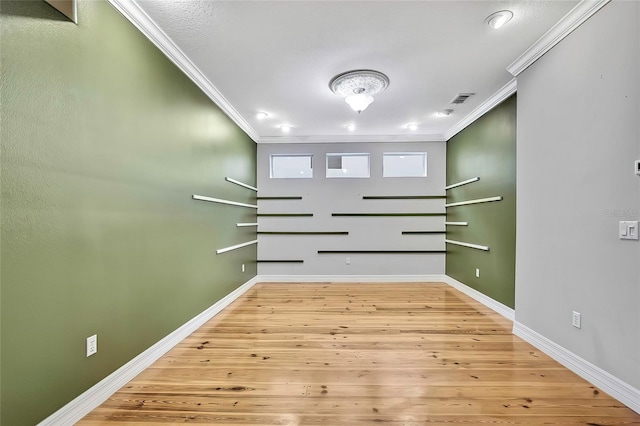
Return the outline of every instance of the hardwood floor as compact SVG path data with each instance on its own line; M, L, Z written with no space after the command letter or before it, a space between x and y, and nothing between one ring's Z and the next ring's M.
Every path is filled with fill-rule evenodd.
M258 284L82 420L78 425L203 424L228 425L406 425L442 424L541 425L640 425L640 416L510 333L512 323L443 283L381 284Z

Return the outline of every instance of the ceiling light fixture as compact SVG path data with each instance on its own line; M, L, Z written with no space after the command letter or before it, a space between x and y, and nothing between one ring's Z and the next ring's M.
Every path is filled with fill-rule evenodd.
M355 125L353 124L349 124L345 127L350 131L354 131L355 129Z
M513 16L513 12L509 10L503 10L494 13L488 16L485 21L490 27L494 29L498 29L507 23L511 20Z
M439 111L435 114L439 117L445 117L451 115L451 113L454 111L451 109L445 109L440 111Z
M387 88L389 84L389 79L385 74L372 70L354 70L337 75L330 81L329 86L334 93L345 98L345 102L355 111L359 113L365 110L370 104L374 102L374 95L381 92Z
M289 132L291 128L291 126L284 124L285 125L281 125L280 128L283 132Z
M412 123L406 126L409 130L413 131L417 130L418 126L416 125L418 124Z
M268 113L264 112L259 112L256 114L256 118L259 120L262 120L268 117L269 115Z

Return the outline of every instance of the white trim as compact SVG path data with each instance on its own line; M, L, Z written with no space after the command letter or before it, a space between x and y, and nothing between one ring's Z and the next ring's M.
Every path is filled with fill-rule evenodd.
M480 245L469 243L457 241L453 240L445 239L445 243L447 243L462 246L481 250L488 251L489 251L489 247L487 246Z
M258 223L237 223L236 226L239 227L251 227L258 226Z
M225 177L225 180L229 182L257 192L258 190L258 188L244 183L234 179L227 177Z
M242 243L217 250L216 249L216 254L220 254L224 253L241 248L258 243L258 240L254 240L243 243Z
M387 283L391 284L396 283L419 282L445 282L445 275L433 274L435 275L257 275L257 282L262 283L289 283L293 282L302 283L330 282L337 283Z
M445 208L449 207L453 207L467 205L477 204L491 202L500 201L504 198L501 196L494 196L496 197L491 197L471 200L459 202L445 204Z
M393 142L445 142L446 140L443 134L413 134L409 135L305 135L295 136L291 135L285 136L261 136L257 142L261 144L276 143L339 143L370 142L374 143Z
M465 185L471 183L476 182L480 180L480 177L474 177L469 179L452 184L445 187L445 190L453 189L454 188Z
M259 140L259 135L251 126L226 99L222 94L207 78L188 57L160 28L140 7L134 0L106 0L138 29L183 72L227 115L254 141Z
M576 29L580 25L592 16L611 0L582 0L550 29L535 42L521 55L507 67L507 71L511 73L514 77L517 76Z
M449 129L444 135L445 140L447 141L485 114L505 100L514 93L516 92L517 88L516 78L514 78L497 91L465 117Z
M259 207L256 205L247 204L238 202L221 199L203 196L193 194L192 197L194 200L198 200L216 203L236 206L245 207L256 209Z
M533 330L515 320L513 327L513 334L521 338L546 354L584 379L598 387L636 412L640 414L640 389L637 389L570 351Z
M468 226L468 222L445 222L445 226Z
M501 303L455 279L447 275L445 277L445 282L457 290L458 290L509 320L514 322L515 314L515 310Z
M233 302L257 283L256 276L184 324L99 382L47 418L40 422L38 426L70 426L75 424L105 401L112 395L175 346Z

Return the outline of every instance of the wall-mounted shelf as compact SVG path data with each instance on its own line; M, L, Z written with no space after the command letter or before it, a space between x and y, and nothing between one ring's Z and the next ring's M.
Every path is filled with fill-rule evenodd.
M239 181L228 177L224 177L226 181L240 186L251 190L257 192L258 190L259 189L255 187Z
M258 225L258 223L237 223L236 226L239 227L257 227Z
M446 199L446 195L430 195L426 196L422 195L423 196L363 196L362 199L367 200L390 200L411 199Z
M262 197L260 196L255 199L260 200L302 200L303 198L304 197L298 196L266 196Z
M446 234L446 231L402 231L402 235L420 235L439 234Z
M427 254L442 253L446 253L446 250L319 250L317 254Z
M220 254L245 247L250 245L257 244L259 240L254 240L247 242L243 243L217 250L215 254Z
M259 207L256 205L242 203L228 200L196 195L195 194L191 196L194 200L198 200L203 201L215 203L236 206L256 209Z
M275 259L273 260L269 259L271 260L257 260L257 263L304 263L304 260L288 260L282 259L284 260L279 260Z
M445 187L445 190L449 190L454 188L468 184L479 181L480 179L480 177L476 177L469 179L459 182L449 185Z
M445 208L455 207L460 206L476 204L492 202L500 201L504 198L501 196L494 196L496 197L491 197L471 200L459 202L445 204Z
M489 247L481 245L463 242L452 240L445 239L445 243L461 246L476 249L485 251L489 251Z
M400 217L407 216L405 217L414 216L446 216L446 213L332 213L332 216L341 217L382 217L386 216L393 217Z
M260 217L313 217L313 213L258 213L257 216Z
M347 235L350 233L346 231L261 231L256 234L263 235Z
M445 226L468 226L468 222L445 222Z

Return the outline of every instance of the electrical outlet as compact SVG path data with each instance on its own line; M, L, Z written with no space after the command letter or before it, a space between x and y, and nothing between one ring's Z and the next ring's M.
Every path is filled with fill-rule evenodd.
M351 261L349 257L346 257L345 259L345 263L346 265L350 265L351 263Z
M96 353L97 353L97 334L91 336L86 339L86 357L88 357Z
M242 264L241 268L242 272L245 272L245 264Z
M480 278L480 268L476 268L476 278Z
M581 327L581 315L579 312L573 311L572 316L572 325L575 327L580 329Z

